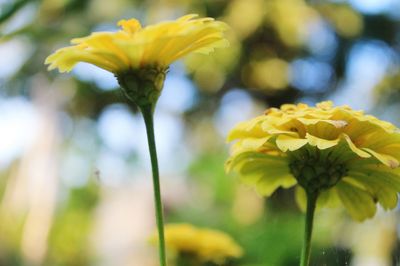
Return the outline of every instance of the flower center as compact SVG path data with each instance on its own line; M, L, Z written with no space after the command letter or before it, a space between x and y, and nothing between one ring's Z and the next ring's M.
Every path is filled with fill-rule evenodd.
M128 99L132 101L140 107L148 105L154 106L157 101L159 97L164 84L164 82L166 75L167 69L163 68L151 67L147 67L149 68L131 69L115 75L122 90L124 92Z
M291 153L289 167L291 172L301 186L305 189L307 193L317 193L320 191L328 189L332 187L344 177L347 173L347 169L345 164L336 162L335 158L332 156L332 152L328 152L327 150L322 150L316 149L312 151L304 149Z

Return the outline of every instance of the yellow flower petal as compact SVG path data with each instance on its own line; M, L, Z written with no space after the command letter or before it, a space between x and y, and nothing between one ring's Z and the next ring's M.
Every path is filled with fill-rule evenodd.
M348 122L344 120L332 120L326 119L308 118L296 118L302 123L306 125L313 125L321 123L322 124L328 124L333 126L338 129L340 129L345 128L348 124Z
M331 208L335 208L341 206L341 202L337 192L336 186L331 188L326 190L321 191L319 198L318 196L317 207L319 208L326 207Z
M118 74L125 72L131 69L154 67L158 69L163 68L167 68L172 62L193 52L208 53L217 48L225 47L229 44L224 35L224 33L228 28L226 24L210 18L194 18L198 15L187 15L174 21L164 22L142 28L140 24L136 19L122 20L117 23L122 27L122 31L94 33L89 36L81 38L73 39L72 43L76 45L61 49L57 51L47 59L45 63L50 65L49 69L57 68L62 71L70 71L77 62L85 62L93 64L108 71ZM68 52L69 57L64 54Z
M130 34L133 34L137 32L142 28L140 23L138 20L134 19L131 19L127 20L120 20L117 24L117 25L122 27L123 31L124 31Z
M194 18L198 17L198 14L189 14L184 16L183 16L177 19L177 21L182 22L188 21Z
M58 68L60 72L67 72L71 71L76 64L80 62L84 62L92 64L111 72L119 68L113 63L108 61L103 57L86 51L82 49L76 49L64 48L59 50L55 53L48 57L45 62L49 65L49 70L53 69Z
M261 177L265 175L274 176L278 176L285 175L289 173L289 169L287 167L284 162L280 161L272 160L270 161L257 159L253 159L242 166L239 171L242 176L254 176L254 178L257 174L260 178ZM241 179L246 183L248 183L245 178ZM274 166L276 167L271 167Z
M296 180L292 175L287 172L286 173L282 171L281 175L280 175L276 173L270 175L266 174L259 179L256 185L256 191L261 195L266 196L270 196L274 191L280 187L287 188L289 188L295 185L296 185L297 181Z
M71 39L71 44L81 44L82 47L89 50L94 53L105 53L109 55L109 59L121 68L128 68L130 64L128 57L124 52L123 48L117 44L113 42L113 35L109 33L105 32L97 33L92 34L88 37Z
M279 168L279 166L284 166L289 172L288 168L287 161L286 157L281 156L281 157L273 155L266 154L255 152L249 151L251 152L246 152L240 153L235 156L231 157L226 163L226 169L228 172L234 169L240 172L244 165L249 164L258 163L264 167L264 168L269 169Z
M354 172L349 174L349 178L355 180L363 185L373 196L380 203L384 209L394 209L397 205L398 199L396 190L392 187L390 183L386 183L384 180L380 179L378 175L373 177L365 174L359 174Z
M254 150L256 150L262 147L270 138L269 135L268 137L260 138L247 138L243 140L241 145L243 149Z
M355 145L347 134L342 134L342 136L346 141L348 145L351 150L352 151L359 156L363 158L367 158L371 157L371 155L361 149L360 149Z
M392 188L397 191L400 191L400 180L399 176L400 168L394 170L384 165L377 165L376 163L362 164L358 162L353 165L349 171L349 176L353 175L354 173L360 175L364 175L368 177L368 179L374 179L382 184Z
M284 135L279 135L276 139L276 144L279 149L284 152L290 151L294 151L299 149L305 145L307 144L308 140L306 139L295 138L290 136Z
M234 169L241 174L241 181L245 184L252 185L256 184L257 192L262 195L271 195L275 190L281 186L287 188L296 184L297 182L289 172L288 166L285 158L282 158L265 154L261 154L252 152L244 153L237 156L232 160L227 162L227 171Z
M396 169L399 165L399 161L395 158L389 155L376 152L372 150L367 148L363 148L363 149L371 154L377 159L384 164L394 169L395 167Z
M316 137L311 135L307 133L306 138L311 146L315 146L322 150L330 148L337 145L339 143L340 139L330 140L328 140Z
M362 221L368 218L373 217L376 212L376 205L371 194L364 190L345 181L340 181L336 186L338 193L340 199L348 212L352 218L358 221Z
M321 109L326 110L332 109L333 107L333 102L331 101L322 101L324 102L317 103L316 106Z
M262 120L262 117L257 117L249 121L238 123L232 131L231 130L227 137L227 142L230 142L237 139L249 137L263 137L265 136L265 132L263 131L259 125Z

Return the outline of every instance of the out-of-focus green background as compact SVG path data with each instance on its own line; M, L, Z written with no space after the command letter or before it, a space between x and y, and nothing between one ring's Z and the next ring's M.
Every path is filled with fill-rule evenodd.
M146 266L157 265L157 252L147 241L155 226L152 195L151 174L143 120L136 110L129 108L112 74L86 64L79 64L69 75L46 71L43 61L53 50L67 45L71 38L84 36L94 31L116 30L116 21L136 17L145 25L191 13L214 17L229 24L232 28L228 35L231 47L207 56L191 56L172 65L156 111L156 133L167 222L189 222L196 225L220 229L231 234L246 250L240 266L289 266L297 264L302 240L303 217L294 202L292 190L280 190L269 199L260 198L252 189L239 185L237 177L225 175L223 167L229 150L224 137L234 124L262 113L265 108L291 102L304 102L310 104L326 99L367 111L399 125L400 121L400 75L399 64L400 34L400 0L196 0L129 1L125 0L0 0L0 266ZM351 222L343 210L321 210L316 217L312 265L340 265L375 266L398 265L399 249L397 212L385 213L380 211L376 218L361 224Z

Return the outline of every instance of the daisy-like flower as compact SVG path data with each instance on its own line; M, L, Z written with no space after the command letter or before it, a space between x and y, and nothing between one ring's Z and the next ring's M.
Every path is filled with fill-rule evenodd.
M354 220L362 221L375 215L377 202L385 209L392 209L397 205L398 199L397 194L400 190L400 172L398 168L400 157L400 131L392 124L355 110L347 106L334 107L332 102L326 101L311 107L305 104L283 104L280 109L270 108L264 114L249 121L238 124L229 134L228 141L237 140L232 149L232 153L226 165L228 171L233 170L239 173L243 182L252 185L261 195L270 196L278 187L288 188L296 186L296 195L301 205L307 200L307 219L311 218L318 198L318 206L332 206L343 205Z
M58 68L60 72L69 72L78 62L84 62L92 64L115 74L121 86L128 98L140 106L146 104L154 104L160 94L168 67L173 62L193 52L207 54L217 48L227 47L229 43L224 36L224 32L227 28L226 24L207 17L198 19L196 14L190 14L173 21L163 22L143 28L137 19L122 20L117 23L123 29L116 32L96 32L86 37L71 40L73 46L61 48L47 58L45 63L49 65L49 70Z
M131 103L136 104L142 112L146 126L153 174L154 194L156 206L156 216L159 234L160 254L160 265L165 266L166 262L163 227L163 216L156 149L154 135L153 115L156 104L161 92L169 65L176 60L192 53L202 53L207 54L217 48L226 47L228 43L224 36L224 32L227 28L226 24L216 21L212 18L196 18L198 15L190 14L173 21L163 22L143 28L136 19L122 20L117 24L123 29L116 32L99 32L93 33L89 36L72 40L72 46L59 49L45 60L45 64L49 64L49 70L57 69L61 72L68 72L79 62L89 63L113 73L116 77L122 90Z
M190 266L201 265L204 263L211 262L217 265L224 265L230 259L235 259L240 258L243 254L243 250L230 236L223 232L211 229L199 228L189 224L169 224L165 226L165 231L166 245L168 250L171 250L171 254L175 254L175 260L179 262L185 260L186 264L181 265L189 266L187 263L191 262ZM155 242L156 238L152 238L152 242Z

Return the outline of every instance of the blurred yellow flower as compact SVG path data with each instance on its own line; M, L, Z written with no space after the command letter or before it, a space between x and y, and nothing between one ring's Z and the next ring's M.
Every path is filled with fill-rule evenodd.
M222 265L228 258L238 258L242 256L243 252L242 248L228 235L220 231L209 229L197 228L189 224L169 224L165 226L165 232L166 248L178 254L176 255L185 254L191 256L201 262L212 262L218 265ZM157 241L155 236L151 239L152 243Z
M208 53L215 48L221 47L225 47L229 44L222 33L228 28L223 22L216 21L212 18L199 18L194 14L190 14L182 17L174 21L163 22L143 28L137 19L122 20L117 23L123 29L117 32L96 32L87 37L73 39L71 42L73 46L62 48L58 50L47 58L45 63L49 65L49 70L57 68L62 72L70 71L78 62L86 62L92 64L116 74L123 72L130 69L134 69L146 67L166 68L174 61L192 52L203 53Z
M334 107L332 102L326 101L311 107L305 104L283 104L280 109L270 108L263 115L237 125L229 134L228 141L237 140L232 149L232 153L226 165L228 171L233 170L237 171L244 182L254 186L261 195L269 196L279 187L288 188L299 184L296 189L297 197L301 205L306 201L306 194L319 194L318 202L319 206L336 206L341 202L353 218L360 221L374 216L377 202L385 209L391 209L396 206L398 199L397 193L400 189L400 174L399 170L400 150L400 131L390 123L382 121L370 115L366 115L361 111L356 111L347 106Z

